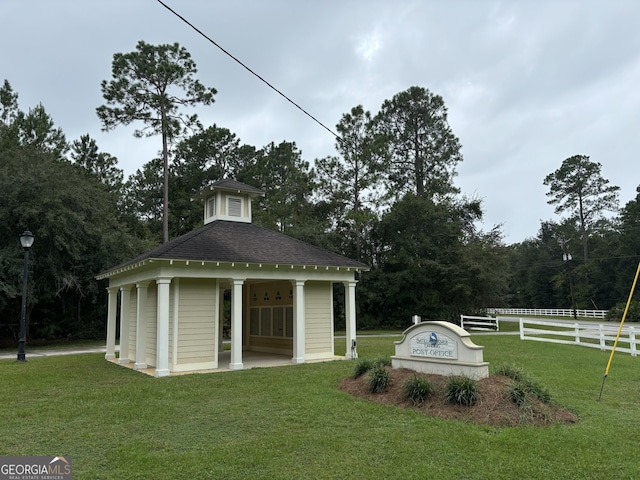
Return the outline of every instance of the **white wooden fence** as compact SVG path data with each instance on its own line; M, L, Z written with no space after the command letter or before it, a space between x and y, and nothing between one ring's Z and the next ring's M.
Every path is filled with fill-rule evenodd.
M528 309L506 308L487 308L487 314L519 315L548 316L567 317L573 317L574 313L572 309ZM594 318L605 319L608 310L593 310L577 309L576 313L578 317L587 318Z
M558 322L519 318L521 340L529 340L554 343L577 345L605 350L612 350L619 328L617 324L608 325L596 324L592 325L566 322ZM624 326L615 350L637 356L639 342L636 336L640 331L637 327L630 326Z
M482 330L499 331L499 321L497 317L488 317L474 316L460 315L460 324L462 329L469 330Z

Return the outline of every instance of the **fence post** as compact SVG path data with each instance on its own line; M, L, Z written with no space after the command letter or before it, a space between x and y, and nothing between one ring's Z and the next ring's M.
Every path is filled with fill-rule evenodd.
M636 339L634 327L629 327L629 339L631 354L633 356L637 356L636 341Z
M521 341L525 339L524 332L524 324L522 316L521 318L519 318L520 337Z
M603 325L599 324L599 332L600 346L602 351L606 350L606 347L605 338Z
M579 324L577 323L574 324L575 332L575 342L576 344L580 344L580 335Z

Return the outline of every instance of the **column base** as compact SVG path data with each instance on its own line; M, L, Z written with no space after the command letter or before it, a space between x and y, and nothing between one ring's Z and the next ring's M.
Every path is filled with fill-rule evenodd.
M167 369L161 369L163 370L156 369L155 372L154 376L157 378L164 377L166 377L170 375L170 371Z
M134 370L140 370L148 368L146 363L135 363L134 366Z
M243 363L230 363L229 365L229 369L232 370L241 370L245 367L243 367Z
M105 354L105 359L107 360L111 360L116 358L116 355L114 354Z
M293 357L292 359L292 363L295 364L301 364L305 363L305 361L304 357Z

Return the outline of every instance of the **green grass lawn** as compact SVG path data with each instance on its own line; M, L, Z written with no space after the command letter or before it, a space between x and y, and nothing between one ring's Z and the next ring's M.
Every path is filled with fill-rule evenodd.
M485 346L484 359L494 364L506 362L521 366L548 388L555 400L579 413L580 422L569 426L499 428L433 419L413 411L354 398L336 389L340 380L352 372L353 362L343 361L221 373L187 375L156 379L104 361L102 354L33 358L23 365L11 360L0 361L1 455L72 455L74 479L290 479L421 479L430 478L499 479L640 478L640 359L617 353L605 385L602 401L597 401L609 353L587 348L522 341L516 336L473 336L475 343ZM358 339L359 356L392 355L394 338L366 338ZM336 341L336 353L344 353L344 338Z

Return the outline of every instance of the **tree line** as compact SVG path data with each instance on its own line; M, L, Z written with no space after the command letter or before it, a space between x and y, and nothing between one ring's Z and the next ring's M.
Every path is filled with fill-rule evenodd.
M140 41L133 52L113 55L112 78L101 85L105 103L96 109L105 130L136 123L135 136L150 134L159 136L159 154L125 179L116 158L100 149L89 133L69 142L41 104L23 112L7 79L0 90L0 325L2 339L16 337L21 295L21 256L18 235L28 227L37 235L31 254L28 297L29 332L31 337L103 337L106 308L105 284L93 279L97 273L202 225L202 210L191 202L192 195L213 181L229 177L261 189L266 193L253 208L255 223L366 263L372 270L361 274L357 297L360 328L406 327L414 313L429 319L455 320L460 313L477 314L487 307L566 307L574 300L579 308L610 308L626 298L640 248L640 195L621 210L617 210L617 189L600 176L600 165L582 154L570 158L544 180L561 219L542 222L537 237L505 246L499 225L486 232L478 228L483 214L482 201L467 196L455 186L456 166L463 160L460 141L451 130L443 97L416 85L384 101L377 112L368 112L359 104L343 115L336 127L335 155L308 161L292 140L258 147L245 144L234 133L221 125L202 125L197 116L187 112L189 106L213 104L216 89L203 86L195 77L197 69L188 52L177 44L154 46ZM341 327L340 287L336 287L336 325ZM574 283L573 295L568 291L569 277Z

